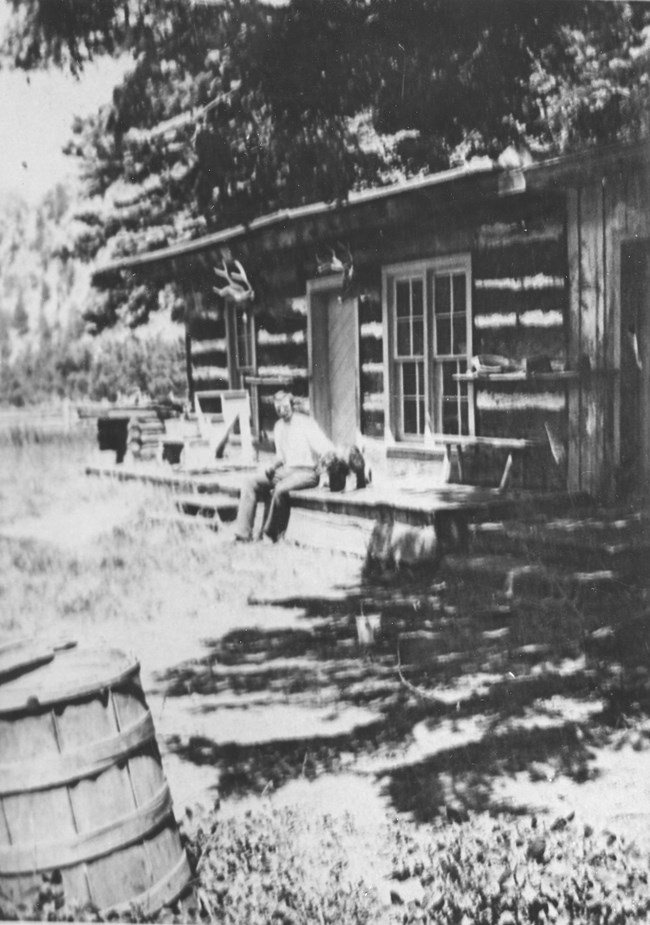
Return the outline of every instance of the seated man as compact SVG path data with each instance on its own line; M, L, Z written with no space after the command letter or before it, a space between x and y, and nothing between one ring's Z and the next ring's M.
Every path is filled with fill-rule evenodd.
M274 440L276 451L276 458L274 464L247 479L242 488L235 528L235 539L242 542L251 541L257 502L264 501L268 506L262 533L275 542L286 532L290 513L290 491L315 487L319 482L319 461L324 454L333 451L333 446L312 418L302 414L294 414L294 399L290 393L282 391L274 395L275 411L279 418L274 429Z

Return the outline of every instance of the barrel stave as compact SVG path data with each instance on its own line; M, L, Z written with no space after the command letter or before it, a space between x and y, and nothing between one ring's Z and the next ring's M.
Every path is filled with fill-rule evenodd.
M67 903L83 905L90 901L100 909L128 909L130 902L143 906L148 914L174 899L187 883L191 873L176 825L151 719L139 680L138 663L113 650L105 654L91 650L83 655L61 654L44 670L33 672L40 705L32 695L32 687L6 685L0 709L0 784L4 774L5 792L0 791L0 849L6 856L6 871L0 870L0 891L16 904L28 909L36 898L43 878L59 864ZM28 872L33 852L34 872ZM42 761L43 777L37 769Z

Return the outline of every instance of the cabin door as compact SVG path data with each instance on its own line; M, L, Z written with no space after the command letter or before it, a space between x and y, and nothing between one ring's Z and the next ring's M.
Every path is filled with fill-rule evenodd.
M621 274L621 400L620 409L621 473L620 488L624 494L650 495L650 242L636 242L623 247Z
M339 290L310 291L310 351L312 376L311 385L311 403L314 416L327 435L337 444L348 444L356 442L359 425L359 414L358 325L356 300L339 298Z

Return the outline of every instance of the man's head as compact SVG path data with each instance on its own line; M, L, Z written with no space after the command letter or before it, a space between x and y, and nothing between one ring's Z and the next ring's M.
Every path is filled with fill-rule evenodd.
M283 420L288 421L290 420L293 414L294 401L293 396L291 393L284 391L277 391L273 397L274 405L277 416Z

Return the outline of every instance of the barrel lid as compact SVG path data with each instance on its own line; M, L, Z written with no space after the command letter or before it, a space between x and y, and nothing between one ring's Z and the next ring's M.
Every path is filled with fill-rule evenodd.
M14 677L38 667L54 659L54 648L48 643L30 637L14 640L0 645L0 683L4 683Z
M113 648L79 648L62 649L52 654L51 658L29 671L0 684L0 715L25 711L30 712L49 705L78 699L118 685L139 670L139 662L134 656Z

